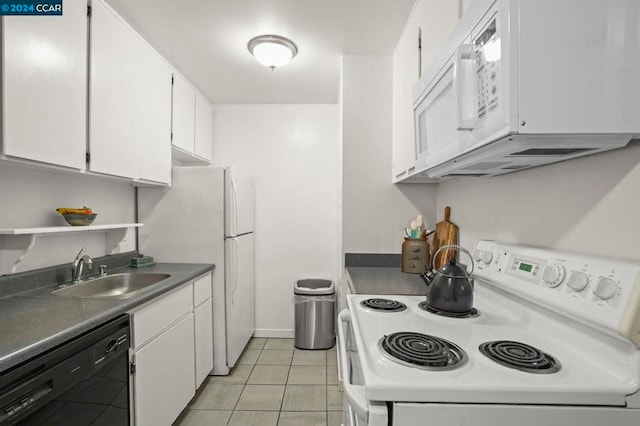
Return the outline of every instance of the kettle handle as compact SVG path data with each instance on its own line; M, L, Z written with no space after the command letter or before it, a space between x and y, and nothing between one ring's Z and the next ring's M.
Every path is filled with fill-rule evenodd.
M453 244L455 245L445 245L438 248L438 249L432 257L432 269L435 269L435 260L439 252L443 250L455 250L460 251L464 253L468 256L471 261L471 271L467 273L468 277L472 276L475 266L473 258L468 250L463 247Z

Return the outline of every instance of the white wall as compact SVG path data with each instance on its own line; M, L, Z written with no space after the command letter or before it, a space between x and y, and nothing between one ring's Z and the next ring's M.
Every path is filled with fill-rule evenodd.
M0 228L51 226L66 226L66 222L55 209L59 207L91 207L98 215L94 224L124 223L134 222L134 190L130 183L80 174L75 174L0 163ZM86 246L91 257L105 256L106 252L106 233L83 233L78 233L39 237L32 249L16 267L16 272L71 262L82 247ZM135 250L135 237L133 232L129 232L126 240L120 247L120 251ZM0 247L8 247L12 245L12 237L0 236ZM0 250L0 257L7 258L7 250Z
M462 178L442 183L438 187L438 212L442 211L446 205L452 207L451 220L460 227L462 246L472 247L476 239L491 239L640 261L640 145L592 156L496 177L474 178Z
M342 105L343 143L343 251L354 253L400 253L405 229L419 212L425 216L427 227L435 224L436 185L396 184L391 183L392 169L392 56L358 56L350 55L343 58L343 101Z
M294 282L299 279L317 277L335 280L339 277L340 166L339 112L338 105L215 105L214 110L214 161L216 165L237 165L239 173L251 173L256 179L256 336L292 337L294 328L293 289Z

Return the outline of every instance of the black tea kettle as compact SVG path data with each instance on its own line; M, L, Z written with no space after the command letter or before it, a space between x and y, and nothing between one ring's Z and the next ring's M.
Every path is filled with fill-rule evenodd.
M473 259L467 250L457 245L446 245L439 248L432 258L435 259L438 252L442 250L456 250L464 252L471 260L471 272L469 273L463 268L457 264L455 257L452 257L449 262L436 271L434 271L433 261L431 271L426 271L421 275L427 286L427 291L426 302L432 309L458 314L463 314L472 311L473 307L473 295L474 291L473 284L474 280L472 276L474 265Z

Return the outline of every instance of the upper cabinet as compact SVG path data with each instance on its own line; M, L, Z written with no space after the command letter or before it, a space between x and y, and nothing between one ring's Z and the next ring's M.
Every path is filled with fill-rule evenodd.
M84 1L65 2L64 15L55 17L29 16L5 16L1 18L2 90L1 157L22 161L34 162L80 170L85 170L87 79L87 6Z
M172 70L164 60L143 41L140 45L138 68L138 93L143 102L138 103L139 120L138 127L140 146L139 167L140 179L144 181L160 182L169 184L171 180L171 78Z
M212 159L212 107L205 97L198 92L178 73L174 73L173 77L172 120L172 136L173 156L175 160L187 163L196 163L209 164Z
M34 16L13 16L0 18L1 93L0 159L126 179L138 184L170 185L172 160L197 164L210 164L212 157L212 105L184 79L103 0L91 0L89 9L84 1L65 3L64 14L53 18Z
M195 154L209 161L211 161L213 157L212 153L213 149L213 111L212 106L204 96L197 92L196 91L195 104Z
M426 69L445 39L454 27L459 17L459 2L444 2L436 0L419 0L414 8L393 56L393 181L398 182L413 172L415 160L415 147L413 109L413 88L418 81L422 73ZM463 3L471 3L467 0Z
M195 116L195 90L180 74L176 73L173 76L173 87L172 108L173 112L172 119L172 144L174 148L185 151L187 153L194 154Z
M162 58L102 1L94 1L91 22L89 118L90 123L89 144L90 159L89 169L93 172L128 178L135 180L169 184L171 176L171 69Z

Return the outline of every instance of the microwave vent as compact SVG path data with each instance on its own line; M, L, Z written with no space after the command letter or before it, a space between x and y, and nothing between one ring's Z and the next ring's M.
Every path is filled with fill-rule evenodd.
M596 149L597 148L535 148L509 154L511 156L558 156L579 153L589 151Z
M509 165L509 163L507 162L479 162L461 169L459 170L485 170L498 168Z

